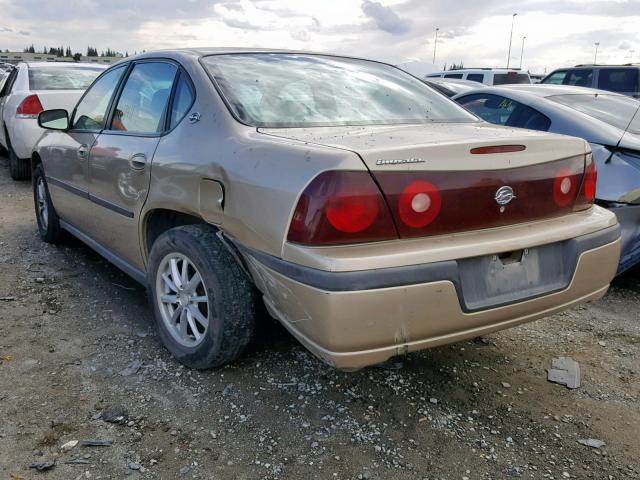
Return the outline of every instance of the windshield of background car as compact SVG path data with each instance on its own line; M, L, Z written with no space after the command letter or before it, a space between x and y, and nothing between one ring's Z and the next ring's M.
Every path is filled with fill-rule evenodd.
M31 67L28 69L29 77L29 90L85 90L103 70L98 68L74 67L57 67L53 68L41 67Z
M213 76L234 115L242 122L256 127L298 127L343 125L408 124L439 122L475 122L476 118L454 103L433 91L419 80L394 67L374 62L307 54L228 54L203 57L203 64Z
M597 94L580 94L558 95L551 96L547 98L556 102L562 104L621 129L636 134L640 134L640 115L637 115L640 106L640 102L631 98L616 95Z

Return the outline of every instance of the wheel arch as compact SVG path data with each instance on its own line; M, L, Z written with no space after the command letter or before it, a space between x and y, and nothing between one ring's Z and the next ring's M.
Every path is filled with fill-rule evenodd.
M143 218L141 236L145 261L147 260L153 244L158 237L166 231L172 228L185 225L200 224L206 224L205 220L198 216L178 210L163 208L156 208L146 212Z
M34 171L37 166L43 163L41 157L38 152L34 151L32 154L31 159L31 168L32 172Z

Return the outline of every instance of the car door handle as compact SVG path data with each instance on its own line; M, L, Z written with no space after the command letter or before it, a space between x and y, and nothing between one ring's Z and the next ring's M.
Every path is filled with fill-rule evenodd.
M88 156L89 148L87 144L83 144L78 147L77 152L77 156L82 160L86 160Z
M147 162L147 158L145 154L141 153L136 153L130 157L129 162L129 168L133 171L138 172L143 171L146 167Z

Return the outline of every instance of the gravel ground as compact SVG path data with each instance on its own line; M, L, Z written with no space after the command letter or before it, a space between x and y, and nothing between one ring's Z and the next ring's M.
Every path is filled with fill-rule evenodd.
M583 478L606 479L640 478L640 270L617 280L603 300L527 325L472 341L429 350L399 359L396 370L372 368L353 373L339 372L319 362L273 321L265 321L257 343L236 363L215 371L191 371L174 362L153 331L145 290L76 240L58 248L42 243L37 236L29 183L11 182L5 158L0 161L0 479L118 479L122 478L187 479L422 479ZM566 355L579 361L582 371L582 386L575 391L546 381L546 373L553 357ZM579 439L597 439L607 444L598 449L579 444ZM33 463L55 463L45 473L28 468ZM108 443L103 446L82 446L87 439Z

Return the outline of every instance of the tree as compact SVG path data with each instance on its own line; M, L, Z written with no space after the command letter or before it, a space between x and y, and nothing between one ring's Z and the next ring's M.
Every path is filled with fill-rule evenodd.
M72 57L73 55L70 47L68 46L65 52L65 57Z
M73 55L74 61L79 62L81 59L81 55L80 53L76 53L74 54Z
M450 67L449 70L459 70L464 68L464 66L463 62L460 62L460 64L453 63Z

